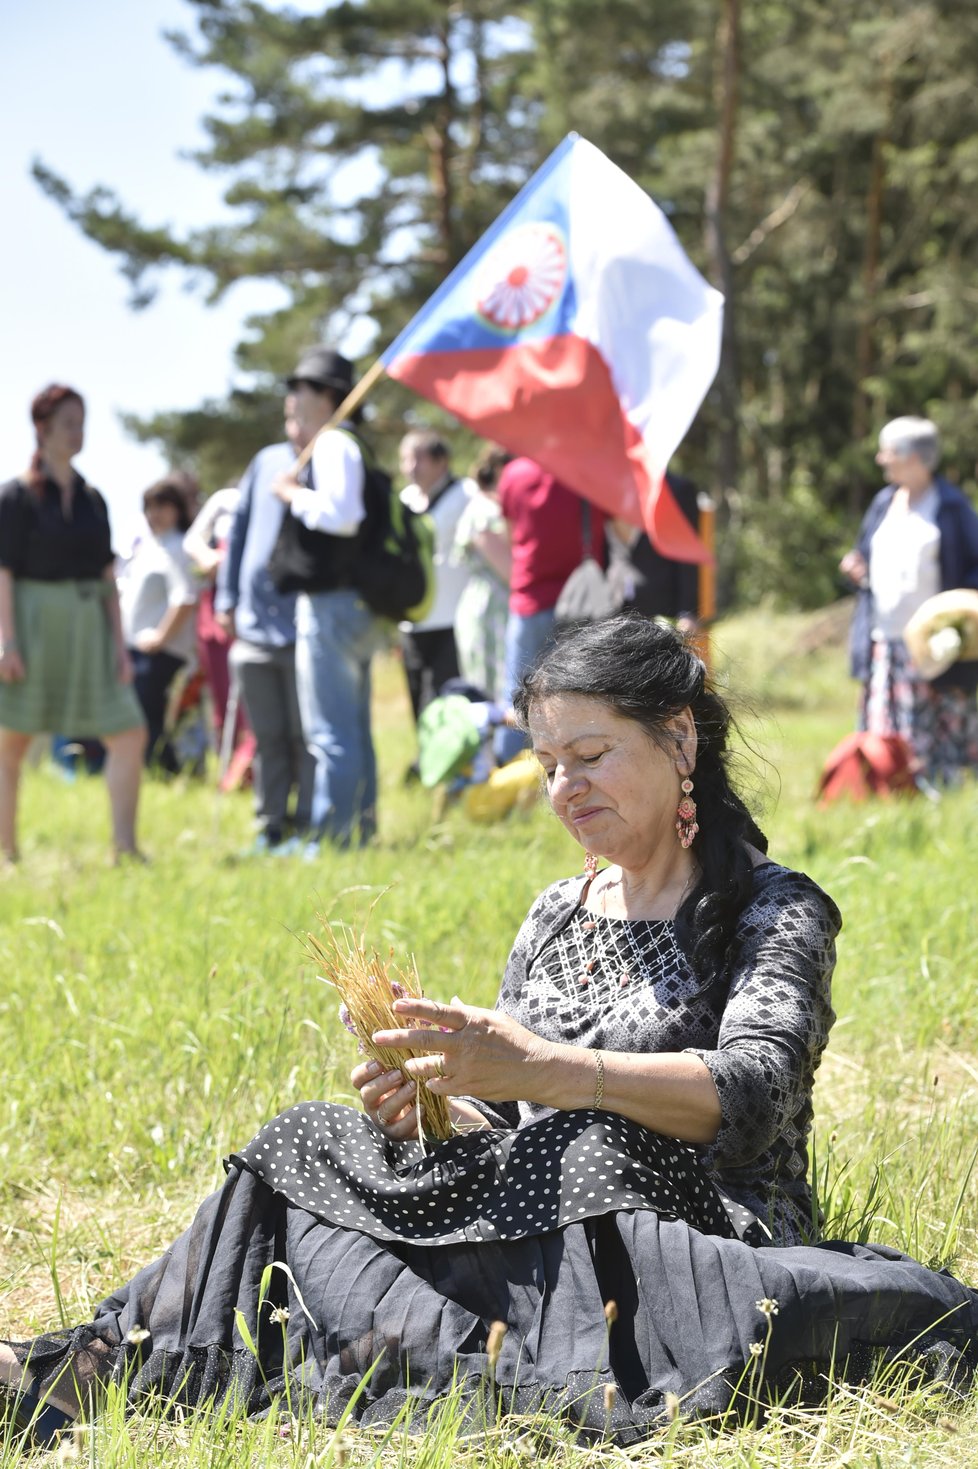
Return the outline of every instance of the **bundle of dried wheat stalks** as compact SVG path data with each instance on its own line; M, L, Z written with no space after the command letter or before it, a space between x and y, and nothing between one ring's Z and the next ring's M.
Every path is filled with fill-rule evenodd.
M358 938L344 928L338 933L323 914L317 914L325 935L322 940L312 933L304 934L306 952L320 970L320 977L337 991L341 1000L340 1014L344 1024L357 1038L363 1053L380 1062L386 1070L398 1069L406 1057L430 1054L425 1051L376 1047L372 1040L373 1032L386 1029L405 1029L403 1019L392 1010L392 1003L396 998L419 997L424 994L413 961L409 969L402 968L395 960L393 948L385 962L376 951L366 949L362 935ZM432 1093L425 1081L418 1081L417 1102L422 1109L423 1132L440 1141L453 1134L448 1098Z

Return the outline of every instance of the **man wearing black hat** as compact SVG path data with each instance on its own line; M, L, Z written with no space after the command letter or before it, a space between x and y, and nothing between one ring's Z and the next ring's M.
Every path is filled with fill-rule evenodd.
M323 563L327 570L309 590L300 590L296 601L296 674L300 713L306 746L315 761L311 837L304 854L313 859L323 838L341 846L366 843L375 831L377 778L370 722L370 668L372 656L384 640L384 626L351 586L349 572L352 541L364 517L364 460L350 420L323 434L319 432L353 388L352 364L334 350L317 346L304 353L289 381L294 416L307 442L319 433L310 463L299 478L290 472L279 477L273 490L295 518L323 537ZM335 580L329 574L328 567L336 566Z

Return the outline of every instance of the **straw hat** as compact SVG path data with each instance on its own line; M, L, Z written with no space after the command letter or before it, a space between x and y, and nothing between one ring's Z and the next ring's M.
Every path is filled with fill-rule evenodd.
M967 589L953 589L935 595L926 600L913 615L904 630L903 637L919 676L928 679L936 678L957 661L978 660L978 591Z

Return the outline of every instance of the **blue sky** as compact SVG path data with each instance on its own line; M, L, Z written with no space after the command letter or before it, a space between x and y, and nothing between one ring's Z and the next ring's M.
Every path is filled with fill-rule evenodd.
M221 181L178 155L203 141L199 121L221 86L221 73L187 66L161 36L164 29L192 28L193 8L177 0L41 0L17 4L0 4L0 449L0 482L23 470L34 446L28 402L47 381L64 380L82 391L88 408L86 445L77 465L108 498L117 546L137 524L141 491L166 468L156 451L127 439L117 413L188 407L226 391L234 379L232 353L244 316L278 298L272 287L236 286L217 307L209 307L175 274L151 308L135 313L127 306L128 287L112 257L86 239L38 189L29 173L36 155L81 191L100 183L116 190L124 204L148 223L185 227L211 222L221 214Z

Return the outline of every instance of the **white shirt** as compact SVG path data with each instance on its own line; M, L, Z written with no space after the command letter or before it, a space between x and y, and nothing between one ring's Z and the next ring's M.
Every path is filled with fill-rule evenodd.
M364 517L364 465L360 447L350 433L341 430L350 426L346 424L320 434L315 442L312 455L313 486L298 488L291 503L292 513L310 529L348 538L354 535Z
M905 505L895 498L870 542L869 579L874 609L873 636L878 639L894 640L901 637L909 619L925 601L940 590L941 582L939 555L940 534L936 520L939 501L936 489L932 488L916 503Z
M232 520L240 500L240 490L236 485L216 490L207 498L184 538L184 548L191 560L195 560L196 546L201 543L213 549L227 540Z
M139 544L120 581L120 609L124 639L128 647L135 646L139 634L158 628L169 608L196 604L198 597L188 558L183 549L181 532L173 529L158 538L150 535ZM163 650L186 661L193 659L196 643L195 619L191 616L163 646Z
M472 479L459 479L440 495L436 485L431 493L435 500L433 508L429 509L429 495L416 484L410 484L403 489L400 497L403 503L418 513L428 513L435 526L436 536L433 560L436 586L435 597L427 617L421 622L400 624L405 631L426 631L453 627L458 603L470 575L470 567L456 562L453 552L458 524L471 496L478 488Z

